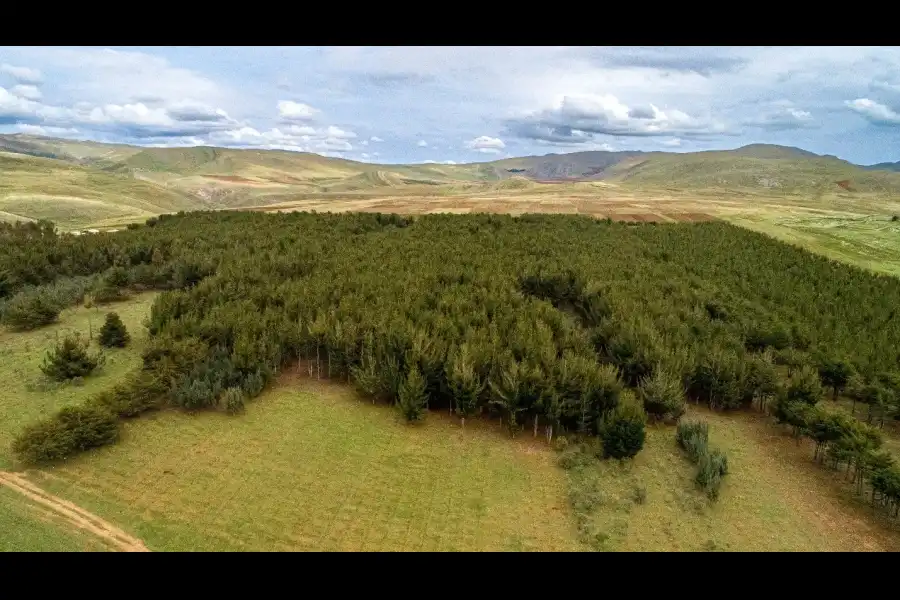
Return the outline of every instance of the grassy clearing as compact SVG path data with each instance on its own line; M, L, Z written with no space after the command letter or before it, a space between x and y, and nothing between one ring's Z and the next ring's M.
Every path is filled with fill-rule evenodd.
M89 310L81 306L63 311L58 323L32 332L16 333L0 330L0 378L5 383L0 390L0 469L7 470L13 468L10 445L15 435L27 424L51 413L64 406L77 404L99 391L115 384L120 377L140 364L140 351L144 338L142 323L148 312L154 294L149 293L135 296L127 301ZM78 332L86 338L92 324L95 340L106 312L117 311L134 339L130 348L106 350L106 365L85 379L83 385L66 384L60 385L48 381L39 368L47 351L54 345L58 336L62 337L68 332Z
M122 443L87 454L71 463L30 475L38 485L114 522L140 538L153 550L579 550L565 500L564 479L549 449L531 446L528 439L511 441L488 426L471 426L463 432L451 419L432 414L420 428L404 425L393 411L360 401L354 392L342 386L298 380L271 390L249 405L246 414L235 418L220 414L189 415L173 412L156 413L127 423Z
M900 551L900 534L888 524L879 523L866 506L853 498L833 473L812 464L812 450L805 444L798 445L763 416L750 414L718 414L694 408L685 418L699 417L710 423L710 441L728 454L729 472L717 501L712 504L694 484L695 468L677 447L673 427L649 427L645 448L632 463L611 461L569 471L569 491L577 497L594 494L594 505L585 517L598 549L629 551Z
M5 487L0 486L0 532L0 552L61 552L84 551L107 551L108 547L91 535L70 527L50 512L42 509L23 496Z

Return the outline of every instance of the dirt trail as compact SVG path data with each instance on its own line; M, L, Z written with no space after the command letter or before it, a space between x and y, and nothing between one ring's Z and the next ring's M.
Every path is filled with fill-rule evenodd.
M117 550L127 552L150 552L141 540L137 539L111 524L79 507L72 503L52 495L25 479L22 475L15 473L0 471L0 485L4 485L46 508L62 518L69 524L84 530L100 538Z

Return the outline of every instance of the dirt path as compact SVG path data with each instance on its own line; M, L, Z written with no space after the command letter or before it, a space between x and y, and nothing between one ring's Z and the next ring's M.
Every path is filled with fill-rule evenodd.
M24 478L21 474L0 471L0 485L4 485L46 508L64 519L67 524L85 530L101 539L117 550L127 552L150 552L143 542L111 524L79 507L72 503L52 495L43 490Z

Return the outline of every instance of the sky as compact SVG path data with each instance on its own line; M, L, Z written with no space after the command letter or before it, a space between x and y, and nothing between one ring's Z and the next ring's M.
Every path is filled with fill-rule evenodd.
M123 47L0 47L0 133L19 133L152 146L217 146L301 151L377 163L464 163L518 156L597 150L691 151L733 148L752 143L785 144L863 164L900 161L900 47L243 47Z

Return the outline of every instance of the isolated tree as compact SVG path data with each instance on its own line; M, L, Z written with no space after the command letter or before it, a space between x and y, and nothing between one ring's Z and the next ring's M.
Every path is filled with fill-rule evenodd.
M53 379L59 381L71 380L77 377L85 377L94 371L102 362L102 355L89 355L87 343L74 335L67 335L62 341L57 343L54 349L48 352L40 368L44 374Z
M634 457L643 447L646 435L645 428L647 416L642 406L632 398L628 398L607 414L601 419L598 427L599 435L602 441L603 450L606 457L621 459Z
M104 324L101 328L99 333L98 340L101 346L109 348L114 347L125 347L131 339L124 324L116 312L111 312L106 315Z

